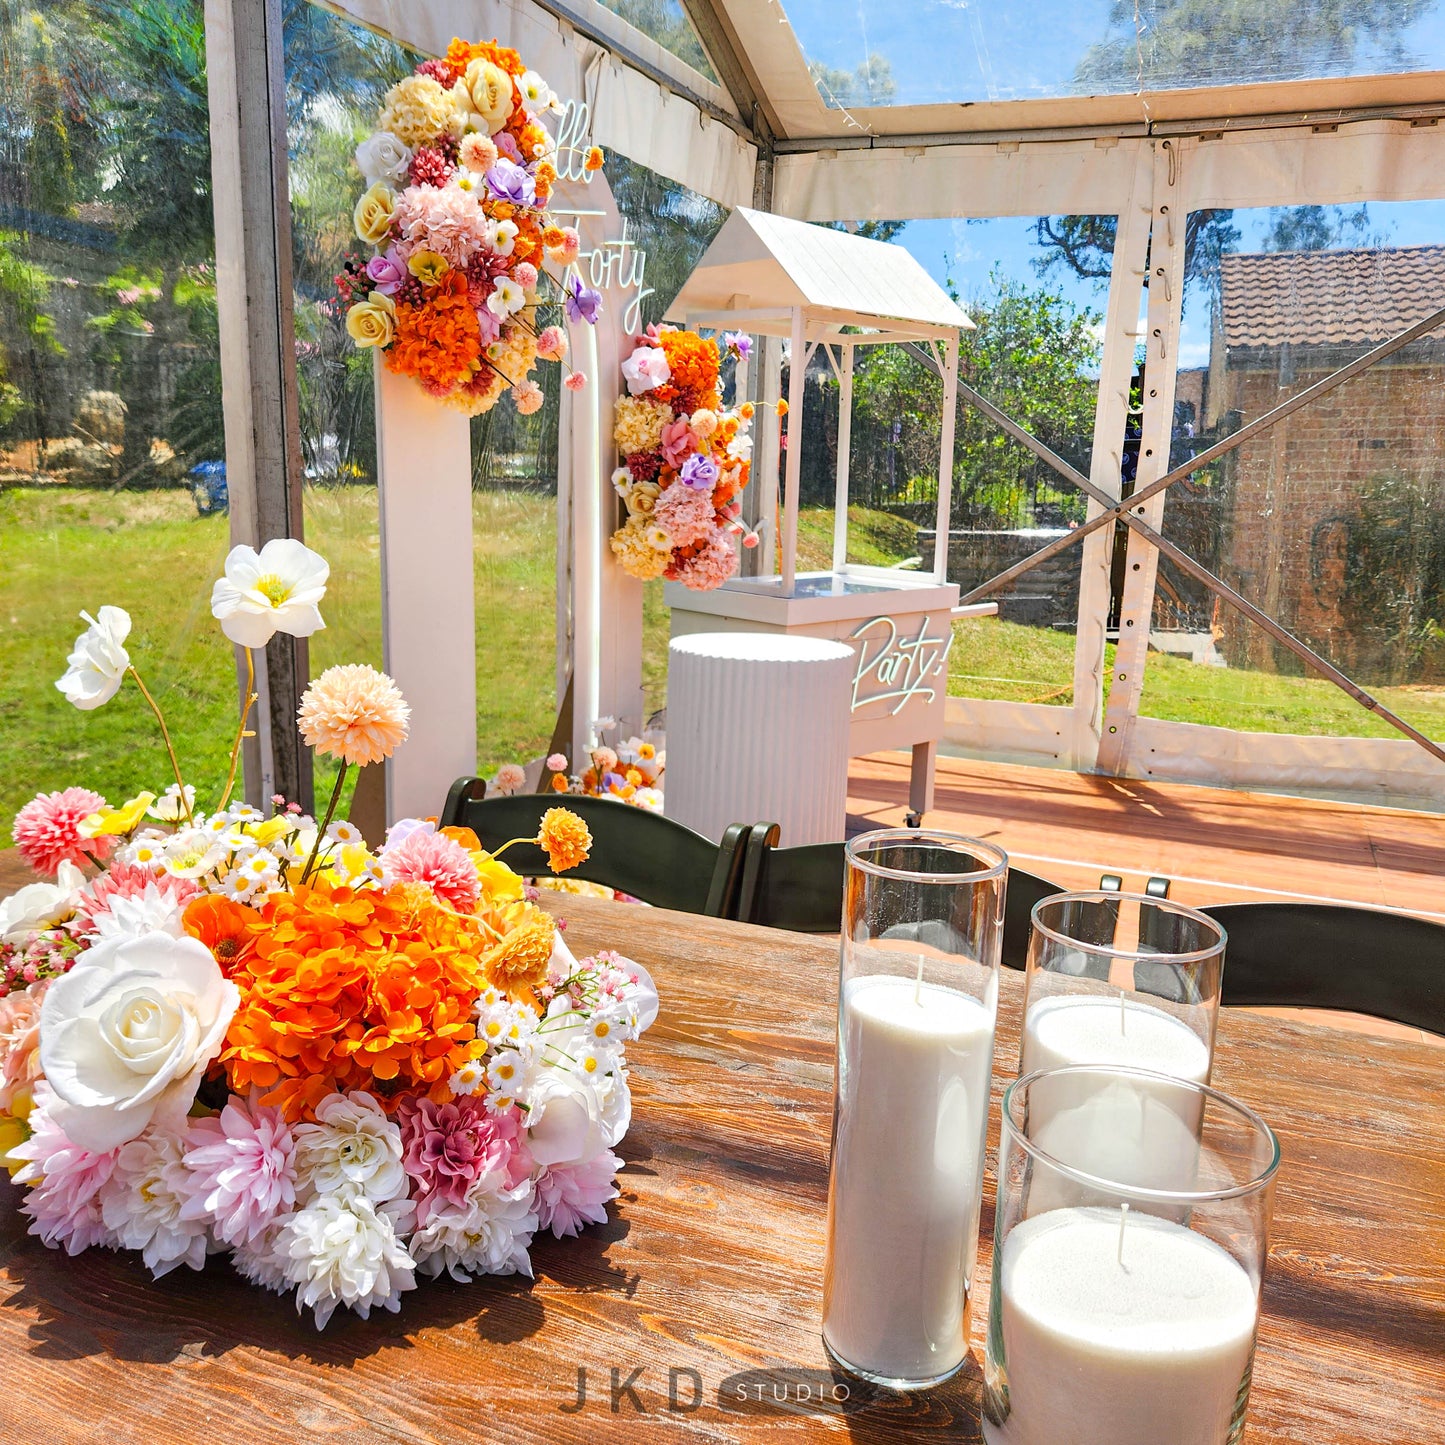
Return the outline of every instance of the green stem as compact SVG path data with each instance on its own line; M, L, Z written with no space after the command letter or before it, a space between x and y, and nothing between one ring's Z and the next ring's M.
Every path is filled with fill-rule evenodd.
M253 691L255 678L253 654L251 648L245 648L247 671L247 679L238 729L231 752L229 769L225 787L216 811L223 812L229 801L234 784L247 721L251 708L257 700L258 695Z
M304 885L311 875L319 853L326 831L332 820L339 801L348 766L347 762L342 760L324 818L318 826L315 844L299 882Z
M188 823L193 821L175 751L162 712L141 678L135 666L131 664L127 669L156 717L177 785L180 804Z

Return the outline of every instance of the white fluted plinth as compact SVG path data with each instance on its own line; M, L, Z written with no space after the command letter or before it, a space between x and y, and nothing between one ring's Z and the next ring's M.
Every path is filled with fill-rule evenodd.
M845 834L846 792L852 680L856 662L854 650L842 642L765 632L696 633L671 641L668 685L666 815L717 841L730 823L778 822L783 846L843 840Z

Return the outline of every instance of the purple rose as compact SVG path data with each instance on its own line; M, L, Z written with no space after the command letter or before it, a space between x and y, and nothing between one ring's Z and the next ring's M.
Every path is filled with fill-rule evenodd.
M386 253L373 256L366 265L366 274L375 284L375 288L381 295L392 296L407 278L407 269L394 245Z
M740 360L745 360L749 357L752 347L752 340L746 333L736 332L724 334L725 349L732 351Z
M601 294L598 290L584 286L580 277L574 275L565 298L565 309L569 320L575 324L585 321L589 324L595 325L601 312L602 300Z
M486 173L485 179L489 190L494 198L524 207L531 207L535 201L535 182L523 167L501 156L493 167Z
M714 461L709 457L699 454L693 454L687 458L680 469L679 480L686 486L699 491L711 491L717 481L718 469Z

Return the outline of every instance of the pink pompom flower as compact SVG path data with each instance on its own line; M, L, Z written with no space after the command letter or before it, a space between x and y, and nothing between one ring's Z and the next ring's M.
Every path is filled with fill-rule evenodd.
M478 1181L487 1181L487 1189L512 1189L530 1177L534 1165L515 1110L491 1112L480 1097L466 1094L440 1105L427 1097L404 1099L396 1113L403 1139L403 1164L413 1184L417 1226L422 1229L434 1214L462 1207Z
M181 1210L182 1219L211 1221L218 1240L234 1246L255 1242L295 1201L294 1140L280 1110L233 1096L218 1117L194 1120L189 1127L184 1163L187 1171L186 1201Z
M565 755L559 752L548 756L545 764L548 770L554 772L563 772L567 770L568 762Z
M538 356L547 361L561 362L567 352L568 344L565 331L559 326L552 325L543 329L537 340Z
M585 388L587 379L585 373L578 371L571 371L564 379L563 384L569 391L580 392Z
M39 795L19 810L14 822L12 837L23 858L36 872L54 877L63 861L78 866L107 855L114 840L107 838L83 839L78 831L81 820L106 806L106 800L99 794L81 787L72 787Z
M511 391L513 402L519 414L530 415L540 410L544 403L544 395L537 383L530 378L525 378L513 385Z
M536 1205L539 1216L539 1230L551 1229L556 1238L578 1234L587 1223L606 1223L606 1203L620 1194L614 1178L623 1165L622 1159L605 1150L589 1160L570 1165L552 1165L541 1171L536 1182Z
M23 1166L14 1176L16 1182L30 1186L19 1208L32 1219L29 1232L51 1246L61 1245L72 1256L93 1245L111 1242L102 1215L99 1194L113 1173L119 1149L97 1154L74 1145L49 1115L54 1096L51 1086L42 1079L34 1088L35 1105L28 1119L32 1137L11 1149L9 1158L23 1161Z
M396 846L389 846L382 854L383 875L387 883L410 881L425 883L444 902L463 913L473 912L480 896L480 882L469 853L460 843L444 834L416 831Z

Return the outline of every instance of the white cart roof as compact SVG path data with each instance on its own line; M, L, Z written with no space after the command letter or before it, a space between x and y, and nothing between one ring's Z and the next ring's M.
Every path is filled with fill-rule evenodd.
M694 325L730 325L758 334L788 336L794 309L803 309L810 341L835 335L843 325L865 328L869 335L853 338L876 344L887 340L942 337L974 326L967 316L905 248L852 234L738 206L730 215L670 307L668 317Z

